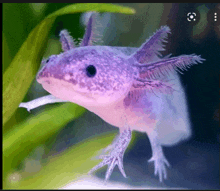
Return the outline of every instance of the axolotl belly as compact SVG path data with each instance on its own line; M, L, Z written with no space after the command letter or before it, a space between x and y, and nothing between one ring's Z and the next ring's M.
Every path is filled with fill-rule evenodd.
M170 30L168 26L163 26L158 30L139 48L122 47L100 46L93 46L94 35L93 31L95 18L95 13L90 18L88 22L85 34L81 42L80 47L76 47L72 38L66 30L61 31L60 36L61 45L64 52L58 55L52 55L47 59L42 61L42 68L37 75L37 80L51 95L36 99L27 103L21 103L19 107L25 107L29 110L44 104L58 102L72 102L80 105L95 113L108 123L117 127L121 130L117 139L104 151L109 151L106 155L102 156L103 161L93 168L89 174L105 165L109 165L104 179L108 180L116 164L125 178L126 176L123 166L123 159L124 153L131 139L131 131L135 130L147 133L152 147L152 158L148 161L154 161L155 169L155 174L158 174L160 181L167 177L167 173L166 168L169 164L164 155L162 149L162 145L173 145L184 139L188 138L191 133L188 120L185 96L176 71L185 69L194 64L201 63L204 59L194 54L190 55L183 55L176 57L162 57L160 53L163 49L163 42Z

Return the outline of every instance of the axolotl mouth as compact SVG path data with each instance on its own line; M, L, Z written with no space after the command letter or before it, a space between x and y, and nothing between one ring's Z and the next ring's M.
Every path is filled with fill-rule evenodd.
M77 81L73 79L70 75L64 74L63 73L63 67L60 65L55 66L45 65L38 73L36 79L38 83L42 84L43 88L50 93L59 98L73 102L76 98L81 100L84 96L87 100L91 100L94 101L94 99L89 93L89 92L81 87L78 87L79 85Z

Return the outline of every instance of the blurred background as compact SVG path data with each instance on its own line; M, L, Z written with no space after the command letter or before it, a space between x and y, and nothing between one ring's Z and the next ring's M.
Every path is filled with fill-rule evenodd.
M103 23L103 45L138 47L162 25L168 25L173 33L169 35L166 50L162 52L164 56L171 53L173 57L183 54L196 54L207 60L203 63L192 67L182 75L179 75L186 95L190 119L193 135L191 139L171 147L164 147L164 153L172 167L168 169L168 179L162 183L153 175L154 170L153 163L146 162L151 156L151 148L147 135L139 132L133 132L131 143L124 156L124 166L128 179L123 178L116 166L108 183L103 185L103 181L107 166L94 173L95 178L86 176L88 169L82 165L80 171L75 171L77 165L76 160L83 160L84 153L79 148L85 143L91 143L102 139L100 148L107 146L118 132L118 128L109 125L93 113L87 111L78 118L60 127L60 130L48 138L43 144L39 141L39 145L30 152L17 166L12 168L5 179L5 188L36 188L33 182L37 182L38 188L48 188L49 183L56 188L132 188L136 187L141 188L178 188L201 189L219 189L219 94L220 50L220 4L214 3L184 3L178 4L172 3L126 4L122 5L134 8L137 14L127 15L112 13L102 13ZM69 4L65 3L52 3L47 4L41 3L20 4L15 3L11 4L5 3L3 7L3 74L32 29L49 14ZM85 25L90 13L78 13L61 16L57 18L50 33L47 47L44 57L61 53L61 46L59 42L59 32L63 29L67 29L75 40L83 38ZM29 113L23 108L19 108L5 125L4 130L4 136L15 128L19 124L24 124L31 116L35 116L52 108L51 104L34 109ZM23 103L48 94L35 79L23 101ZM63 173L63 178L60 183L54 182L53 178ZM97 148L87 146L91 153L95 156ZM70 173L77 174L77 178L72 178ZM214 13L219 13L215 22ZM71 172L65 175L66 168ZM104 142L107 136L108 144ZM92 166L96 164L94 159ZM21 150L26 149L21 146Z

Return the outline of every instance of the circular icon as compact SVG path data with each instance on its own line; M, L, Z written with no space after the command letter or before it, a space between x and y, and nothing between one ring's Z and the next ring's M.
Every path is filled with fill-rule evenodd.
M196 21L196 13L194 12L188 12L187 15L187 19L189 22Z
M188 23L194 25L198 23L200 18L200 14L198 10L192 10L194 11L190 11L186 13L186 19Z

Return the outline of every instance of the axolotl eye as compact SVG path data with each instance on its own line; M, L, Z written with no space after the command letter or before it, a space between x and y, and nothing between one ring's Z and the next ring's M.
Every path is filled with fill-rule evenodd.
M96 70L95 66L91 65L90 65L86 67L86 75L89 77L94 77L96 74Z
M50 58L44 59L42 63L45 64L46 64L55 60L57 56L55 55L51 55L53 56L48 57Z
M47 59L46 59L45 63L48 63L50 59L50 57Z

